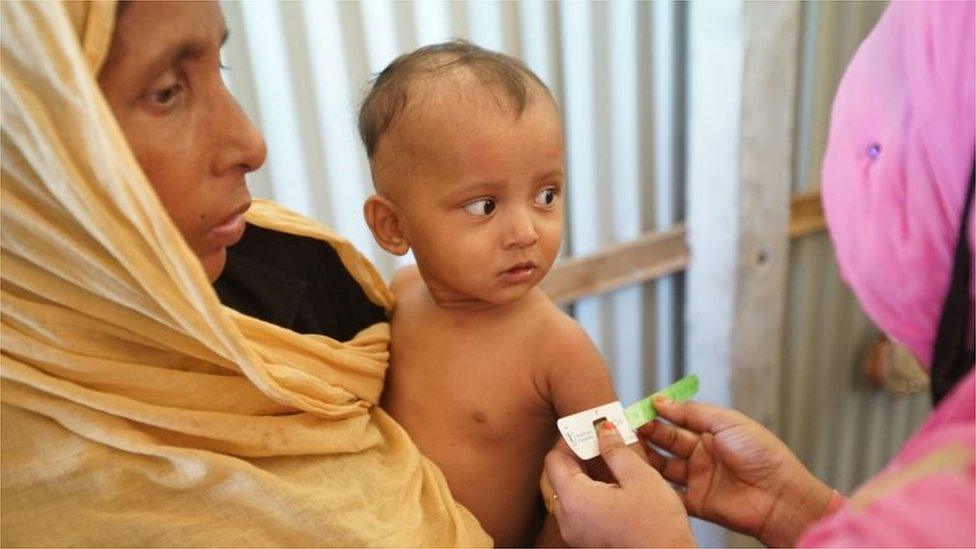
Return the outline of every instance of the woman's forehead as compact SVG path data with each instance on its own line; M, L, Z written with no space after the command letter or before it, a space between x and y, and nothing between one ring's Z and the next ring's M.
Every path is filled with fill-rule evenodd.
M220 6L218 2L161 2L149 1L120 4L119 15L106 65L120 64L137 65L151 72L158 64L162 67L169 66L180 57L201 55L213 50L219 50L227 32Z

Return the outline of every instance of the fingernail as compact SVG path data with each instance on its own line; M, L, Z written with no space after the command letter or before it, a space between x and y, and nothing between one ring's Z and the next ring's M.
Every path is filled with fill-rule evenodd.
M615 427L613 423L610 421L604 421L601 425L601 430L607 433L612 433L615 431Z
M673 403L672 399L664 395L660 395L662 396L658 396L655 400L655 403L657 403L665 405L669 405Z

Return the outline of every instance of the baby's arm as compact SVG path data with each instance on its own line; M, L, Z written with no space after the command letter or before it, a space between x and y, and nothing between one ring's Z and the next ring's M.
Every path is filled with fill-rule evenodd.
M618 400L610 376L602 357L580 325L574 320L557 309L559 317L547 337L548 351L547 385L550 402L557 417L562 417ZM596 479L608 482L617 482L600 458L595 458L586 462L587 471ZM637 442L630 446L643 459L647 459Z
M545 366L545 388L556 417L561 417L615 401L617 397L608 371L602 357L580 325L554 307L552 324L546 332L544 350L545 354L541 361ZM536 541L536 546L565 546L552 515L547 515L544 525ZM600 457L586 462L587 470L594 478L608 482L616 482ZM635 451L645 459L642 451L634 445Z
M556 318L552 318L552 325L546 336L546 358L544 358L547 395L557 417L565 416L617 400L610 375L599 352L592 343L584 330L575 320L555 309Z

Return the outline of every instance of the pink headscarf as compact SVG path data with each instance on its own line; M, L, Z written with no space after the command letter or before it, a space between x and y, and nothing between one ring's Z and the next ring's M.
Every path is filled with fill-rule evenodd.
M856 54L841 83L833 108L830 135L822 172L822 198L841 273L875 324L907 347L928 367L932 366L933 348L949 283L976 147L976 3L970 2L893 2ZM886 469L855 493L851 503L811 528L800 542L804 546L976 546L976 378L971 370L947 395ZM967 338L971 338L974 300L972 272L969 283ZM971 212L967 229L971 258L973 251L976 212Z
M930 366L936 329L949 282L964 200L974 159L974 103L976 96L974 12L973 2L894 2L858 51L842 81L833 106L829 142L822 168L822 193L824 208L842 274L875 324L913 352L926 366ZM975 240L972 216L968 232L971 257ZM973 297L970 293L970 315L972 319Z

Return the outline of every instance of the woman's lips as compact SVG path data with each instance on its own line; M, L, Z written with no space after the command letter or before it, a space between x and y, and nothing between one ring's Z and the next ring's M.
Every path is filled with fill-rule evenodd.
M211 229L209 233L217 242L224 246L230 246L238 242L243 235L246 224L244 218L244 214L250 206L249 202L247 205L239 209L233 214Z
M532 277L537 267L534 263L526 262L517 265L502 272L500 276L503 282L513 284L523 283L529 281Z

